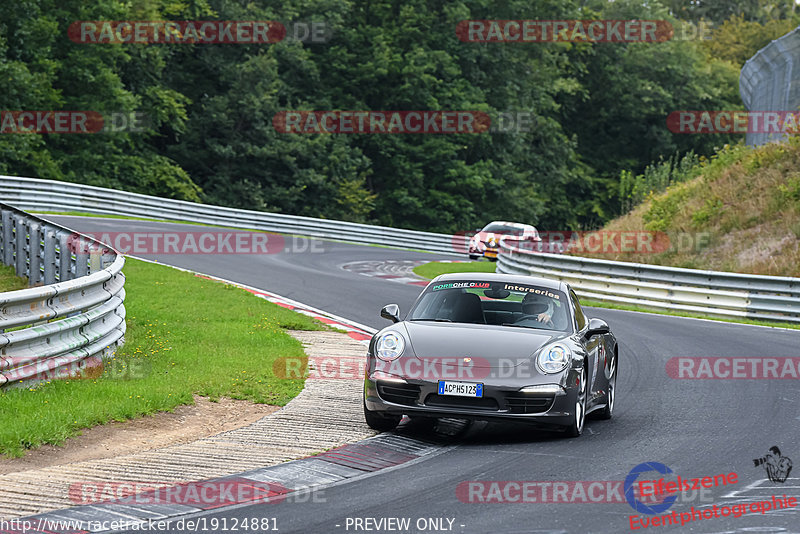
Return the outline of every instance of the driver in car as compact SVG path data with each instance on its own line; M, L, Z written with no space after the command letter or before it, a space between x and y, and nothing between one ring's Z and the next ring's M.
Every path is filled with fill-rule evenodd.
M546 296L534 293L527 293L523 299L521 305L523 316L517 323L522 323L530 321L532 319L544 324L552 325L552 320L555 310L554 300Z

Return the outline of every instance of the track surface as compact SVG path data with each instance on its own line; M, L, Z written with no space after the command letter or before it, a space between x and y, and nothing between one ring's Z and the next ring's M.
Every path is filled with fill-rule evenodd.
M773 495L800 496L800 466L784 484L766 481L765 469L754 467L753 459L764 456L772 445L780 446L782 454L799 462L800 384L797 380L674 380L665 373L666 360L674 356L800 357L800 332L590 308L589 315L606 319L620 342L620 377L615 418L611 421L589 421L583 437L571 440L511 425L475 423L453 441L454 449L433 459L376 476L325 489L323 502L253 505L206 515L220 519L274 518L280 532L325 533L369 531L354 528L353 518L411 518L411 532L515 533L616 533L630 531L629 516L635 513L627 503L471 503L459 501L455 489L462 481L622 481L635 465L649 461L664 463L681 476L690 478L737 472L739 484L711 491L706 498L676 503L670 511L769 499ZM352 261L446 259L455 257L324 241L324 252L284 253L265 255L162 255L157 260L262 288L379 329L388 324L377 316L382 305L395 301L406 311L419 292L418 287L384 281L341 269L341 265ZM702 520L681 527L650 527L647 532L800 532L800 513L797 508L784 512ZM52 220L83 232L199 231L200 227L163 223L48 216ZM442 529L414 528L419 518L447 518ZM424 436L423 430L406 427L399 431ZM400 532L369 527L371 532Z

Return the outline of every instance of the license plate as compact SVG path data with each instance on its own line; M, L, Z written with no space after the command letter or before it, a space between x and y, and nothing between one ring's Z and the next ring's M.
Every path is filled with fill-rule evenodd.
M481 384L445 381L439 381L438 386L438 395L446 395L468 397L483 397L483 384Z

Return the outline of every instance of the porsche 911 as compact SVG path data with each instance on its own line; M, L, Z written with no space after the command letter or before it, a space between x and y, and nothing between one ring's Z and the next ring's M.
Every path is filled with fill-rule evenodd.
M574 438L582 433L587 414L594 413L601 418L612 418L618 370L618 344L607 323L600 319L586 317L575 293L567 283L536 277L479 273L459 273L438 276L425 288L402 320L396 303L382 308L381 315L393 323L374 335L369 344L363 403L366 422L373 429L384 431L394 428L404 416L425 419L441 417L483 420L512 420L561 430Z

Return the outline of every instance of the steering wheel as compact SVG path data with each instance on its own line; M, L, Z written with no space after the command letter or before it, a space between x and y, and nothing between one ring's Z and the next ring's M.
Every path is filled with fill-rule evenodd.
M550 327L555 328L555 326L552 320L552 317L546 321L542 321L538 318L538 314L536 315L524 315L514 322L517 323L530 319Z

